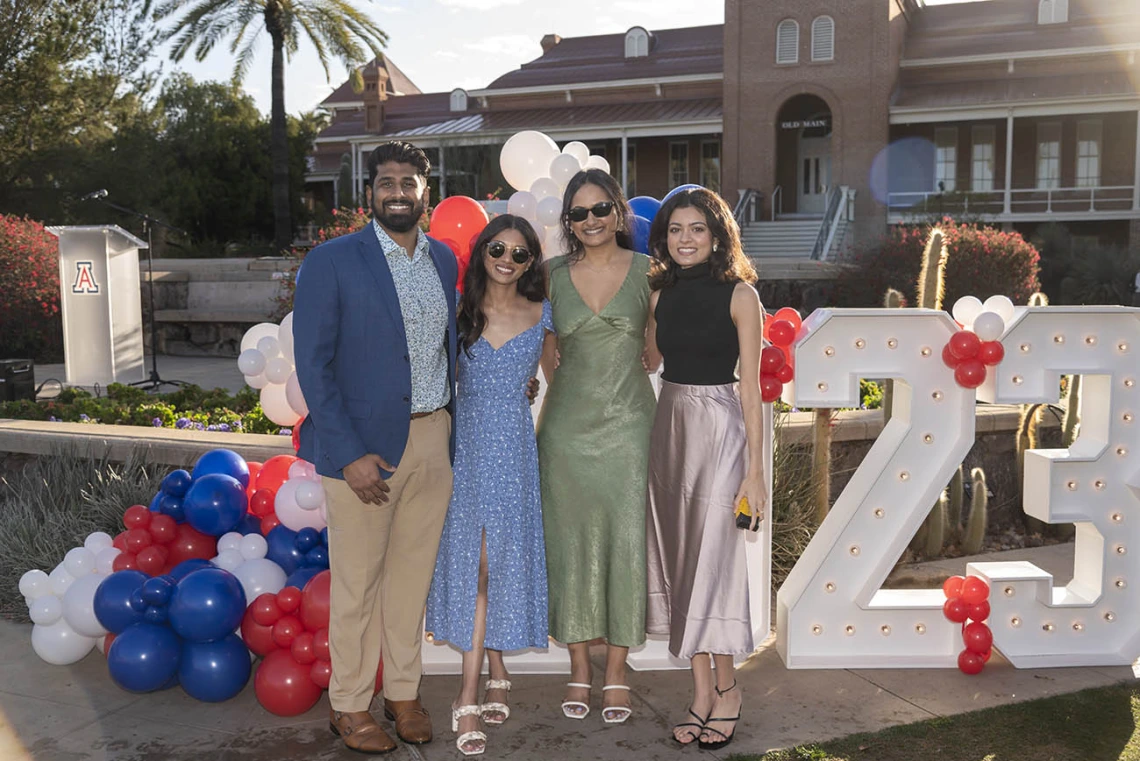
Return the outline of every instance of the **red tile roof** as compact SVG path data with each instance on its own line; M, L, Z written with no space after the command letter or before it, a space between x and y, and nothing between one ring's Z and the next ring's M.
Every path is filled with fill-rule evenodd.
M381 66L387 70L389 77L386 89L390 95L408 95L421 93L420 89L385 55L381 54L362 68ZM321 105L331 105L339 103L353 103L362 101L362 94L356 92L352 89L351 78L343 83L331 94L322 101Z
M1118 95L1124 97L1136 97L1136 85L1125 72L1094 73L952 82L923 82L900 85L891 108L923 108L932 107L979 106L1069 98Z

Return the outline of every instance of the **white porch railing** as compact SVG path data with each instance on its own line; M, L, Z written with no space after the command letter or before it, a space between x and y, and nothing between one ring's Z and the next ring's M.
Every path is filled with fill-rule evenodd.
M1009 216L1036 214L1071 213L1107 213L1133 210L1133 186L1094 186L1086 187L1009 189ZM888 208L891 213L906 214L975 214L983 216L997 216L1005 213L1007 191L995 190L984 192L893 192L888 194Z

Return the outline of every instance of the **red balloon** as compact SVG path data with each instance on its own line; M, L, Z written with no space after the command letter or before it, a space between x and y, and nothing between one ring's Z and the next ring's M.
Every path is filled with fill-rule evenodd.
M956 599L960 597L964 580L963 576L950 576L944 583L942 588L945 596L949 599Z
M275 514L273 515L266 516L261 519L260 531L263 536L267 536L273 529L280 525L280 521Z
M104 638L104 643L103 650L104 656L109 651L110 647L116 636L114 633L107 633Z
M318 660L330 661L331 657L328 628L323 628L314 633L314 652Z
M272 627L259 624L254 617L252 605L244 615L241 626L241 637L250 651L259 656L265 656L279 648L272 636Z
M786 362L775 374L775 378L783 384L791 383L794 379L794 368L792 364Z
M112 566L113 571L128 570L139 570L135 553L122 552L114 558Z
M992 648L982 654L983 662L988 663L991 658L992 654Z
M765 311L762 316L762 336L765 340L770 341L769 331L773 317Z
M300 617L307 630L313 632L328 628L330 621L330 605L331 571L323 570L312 578L305 586L301 596L300 611Z
M959 362L952 352L948 342L943 348L942 353L942 360L946 366L952 369L956 368Z
M331 679L332 671L331 662L327 660L317 660L312 663L309 673L311 679L316 685L322 689L328 689Z
M982 655L991 649L993 642L992 633L988 626L984 623L978 622L972 622L966 626L963 632L963 640L967 649L971 652Z
M301 603L301 591L295 587L287 586L277 593L277 605L285 614L296 612Z
M124 526L128 529L145 528L151 523L152 514L146 506L140 505L133 505L126 510L123 517Z
M982 602L987 600L989 596L989 588L985 581L976 576L969 576L964 580L962 592L961 600L968 605L977 605Z
M783 350L775 345L763 348L760 360L760 373L774 375L786 364L786 357Z
M473 199L465 196L451 196L442 200L434 209L431 215L429 234L436 239L449 239L460 242L469 241L479 234L487 224L488 218L482 206Z
M127 552L137 553L153 544L153 540L149 531L143 528L135 528L127 530L126 542Z
M969 618L973 621L980 622L985 621L989 616L991 611L989 602L984 600L980 603L969 606Z
M997 341L989 341L981 344L978 354L978 358L985 366L994 366L1000 363L1004 358L1005 351L1003 345Z
M253 600L247 611L258 625L265 627L271 627L282 617L283 613L277 604L276 595L272 593L263 593Z
M176 538L169 546L168 568L171 568L186 560L195 558L209 560L217 555L217 541L215 537L209 536L197 531L188 524L179 524Z
M263 488L255 490L249 503L249 509L251 513L260 518L274 514L274 503L275 497L274 492L268 489Z
M297 421L292 428L291 437L292 444L295 453L299 452L300 444L300 437L301 425L305 419L301 417L301 420Z
M321 697L322 691L310 676L311 667L298 664L287 650L277 650L268 654L258 668L254 679L255 693L261 705L273 714L281 716L295 716L304 713L313 707Z
M964 360L971 359L977 356L981 343L977 335L971 331L964 331L959 331L952 335L949 341L950 353L959 360Z
M960 386L971 389L976 388L982 384L986 378L986 369L984 364L980 360L974 359L969 359L961 362L955 369L954 377L956 381Z
M126 530L118 534L113 540L113 546L123 552L127 552L126 539Z
M958 668L964 673L968 675L975 675L980 673L984 669L985 661L981 655L971 652L968 650L964 650L959 654L958 661Z
M157 513L152 518L148 530L154 542L161 545L167 545L173 542L177 538L178 530L178 525L174 518L168 515Z
M291 455L276 455L265 462L257 475L256 484L257 489L268 489L275 494L280 485L287 479L289 467L299 458Z
M769 375L761 375L759 382L763 402L770 403L775 401L780 398L783 390L783 385L775 376Z
M136 555L137 569L150 576L155 576L161 574L165 566L167 554L161 546L153 545L143 549Z
M968 607L961 599L955 598L946 600L943 606L943 612L946 618L955 623L962 623L966 621L968 617Z
M252 497L252 495L256 489L256 477L263 465L262 463L249 461L247 465L249 472L249 482L247 488L247 498Z
M782 347L789 346L795 341L796 329L791 323L786 320L777 319L771 325L769 329L769 338L772 344Z
M302 632L295 637L290 646L291 654L294 660L303 665L311 664L317 660L314 650L314 635L309 632Z
M304 631L303 625L297 617L290 615L285 615L274 624L272 628L272 635L275 642L282 648L289 648L292 644L295 638Z
M794 332L798 332L802 324L802 320L797 310L790 307L785 307L780 309L775 313L774 318L777 321L786 321L791 324Z

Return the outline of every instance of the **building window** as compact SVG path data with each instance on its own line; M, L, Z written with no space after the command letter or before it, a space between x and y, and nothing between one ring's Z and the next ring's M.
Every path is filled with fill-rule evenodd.
M1098 120L1079 121L1077 132L1077 156L1076 183L1078 187L1098 187L1101 182L1102 122Z
M812 23L812 61L830 61L834 59L834 20L829 16L819 16Z
M994 190L994 172L995 128L991 125L980 125L972 127L971 136L972 147L971 188L972 192L990 192Z
M630 58L647 56L649 51L649 35L648 31L641 27L633 27L627 33L625 39L625 57Z
M670 189L683 185L688 184L688 142L674 142L670 144Z
M934 190L949 192L955 191L956 187L957 141L958 131L956 127L937 128L935 132L935 142L936 148L935 161Z
M1060 188L1060 160L1061 124L1057 122L1044 122L1037 125L1036 180L1036 188L1041 189Z
M1044 24L1066 23L1068 19L1068 0L1040 0L1038 10L1038 24Z
M461 88L457 88L450 93L450 110L453 112L463 112L467 111L468 104L467 103L468 99L467 92Z
M776 64L794 64L798 62L799 42L799 23L792 19L785 19L778 24L776 47Z
M637 196L637 147L636 143L628 142L627 147L626 176L626 186L624 191L627 198L631 198Z
M701 152L700 184L707 189L719 194L721 186L720 145L719 141L702 141Z

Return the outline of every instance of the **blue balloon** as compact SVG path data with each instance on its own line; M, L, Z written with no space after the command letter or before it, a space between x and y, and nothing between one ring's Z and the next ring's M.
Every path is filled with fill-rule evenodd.
M307 567L326 569L329 567L329 558L327 548L318 545L311 550L306 555Z
M249 650L236 634L232 633L218 641L202 643L188 642L183 645L181 661L178 672L180 682L184 690L192 697L205 702L221 702L236 696L248 682L251 672L251 662Z
M142 590L142 598L148 605L157 606L165 606L169 601L174 589L174 581L166 577L160 576L148 579L143 585Z
M300 565L302 554L297 550L295 545L297 533L284 526L280 525L270 531L266 538L268 546L266 557L279 565L287 575L292 574Z
M667 193L662 200L662 205L675 195L681 192L698 189L702 189L702 186L695 184L687 184L676 187Z
M238 579L227 571L217 568L205 568L190 573L179 581L170 601L168 610L170 623L176 633L186 640L196 642L206 642L220 639L233 632L241 623L246 607L245 594Z
M206 568L210 568L214 567L208 560L193 558L181 562L172 569L169 575L175 582L179 581L194 571Z
M132 625L141 622L143 611L134 609L131 605L131 599L134 592L140 590L149 577L139 570L121 570L111 574L102 581L96 591L93 602L93 609L100 624L110 632L118 635Z
M161 490L156 493L150 502L149 507L150 512L161 512L160 506L162 498L165 496Z
M662 204L657 199L647 196L639 196L629 200L628 204L634 215L646 218L652 222Z
M213 473L196 478L183 500L186 521L195 529L207 535L217 537L234 530L241 522L247 512L247 496L244 488L238 480L228 475Z
M160 493L161 497L159 504L159 512L169 516L179 523L184 523L186 519L183 502L183 498Z
M213 474L220 474L227 475L239 481L244 489L249 486L250 476L249 469L245 460L235 452L227 449L216 449L203 454L195 464L191 478L196 480L203 476Z
M298 551L302 553L307 553L320 544L320 535L316 529L311 527L306 527L298 531L295 541L295 546Z
M185 469L179 469L171 472L164 478L161 487L162 492L170 496L175 497L180 499L184 497L191 484L192 477Z
M116 636L107 652L108 669L114 682L123 689L135 692L151 692L165 687L178 670L181 652L181 644L177 636L169 627L143 622L128 627Z
M635 215L630 222L630 228L633 245L633 250L639 253L645 254L649 254L649 238L651 226L651 221L643 217Z
M306 567L298 569L288 576L284 586L290 587L294 587L302 591L306 585L314 576L327 569L314 567Z
M321 542L325 547L329 547L329 535L327 526L321 529Z
M129 602L130 607L137 612L144 614L148 606L147 602L144 600L141 587L132 591L130 595Z
M168 612L165 607L157 606L149 606L144 613L144 621L154 624L166 624L168 621Z
M244 536L251 534L260 534L261 528L260 519L255 515L251 513L247 513L239 525L236 530Z

